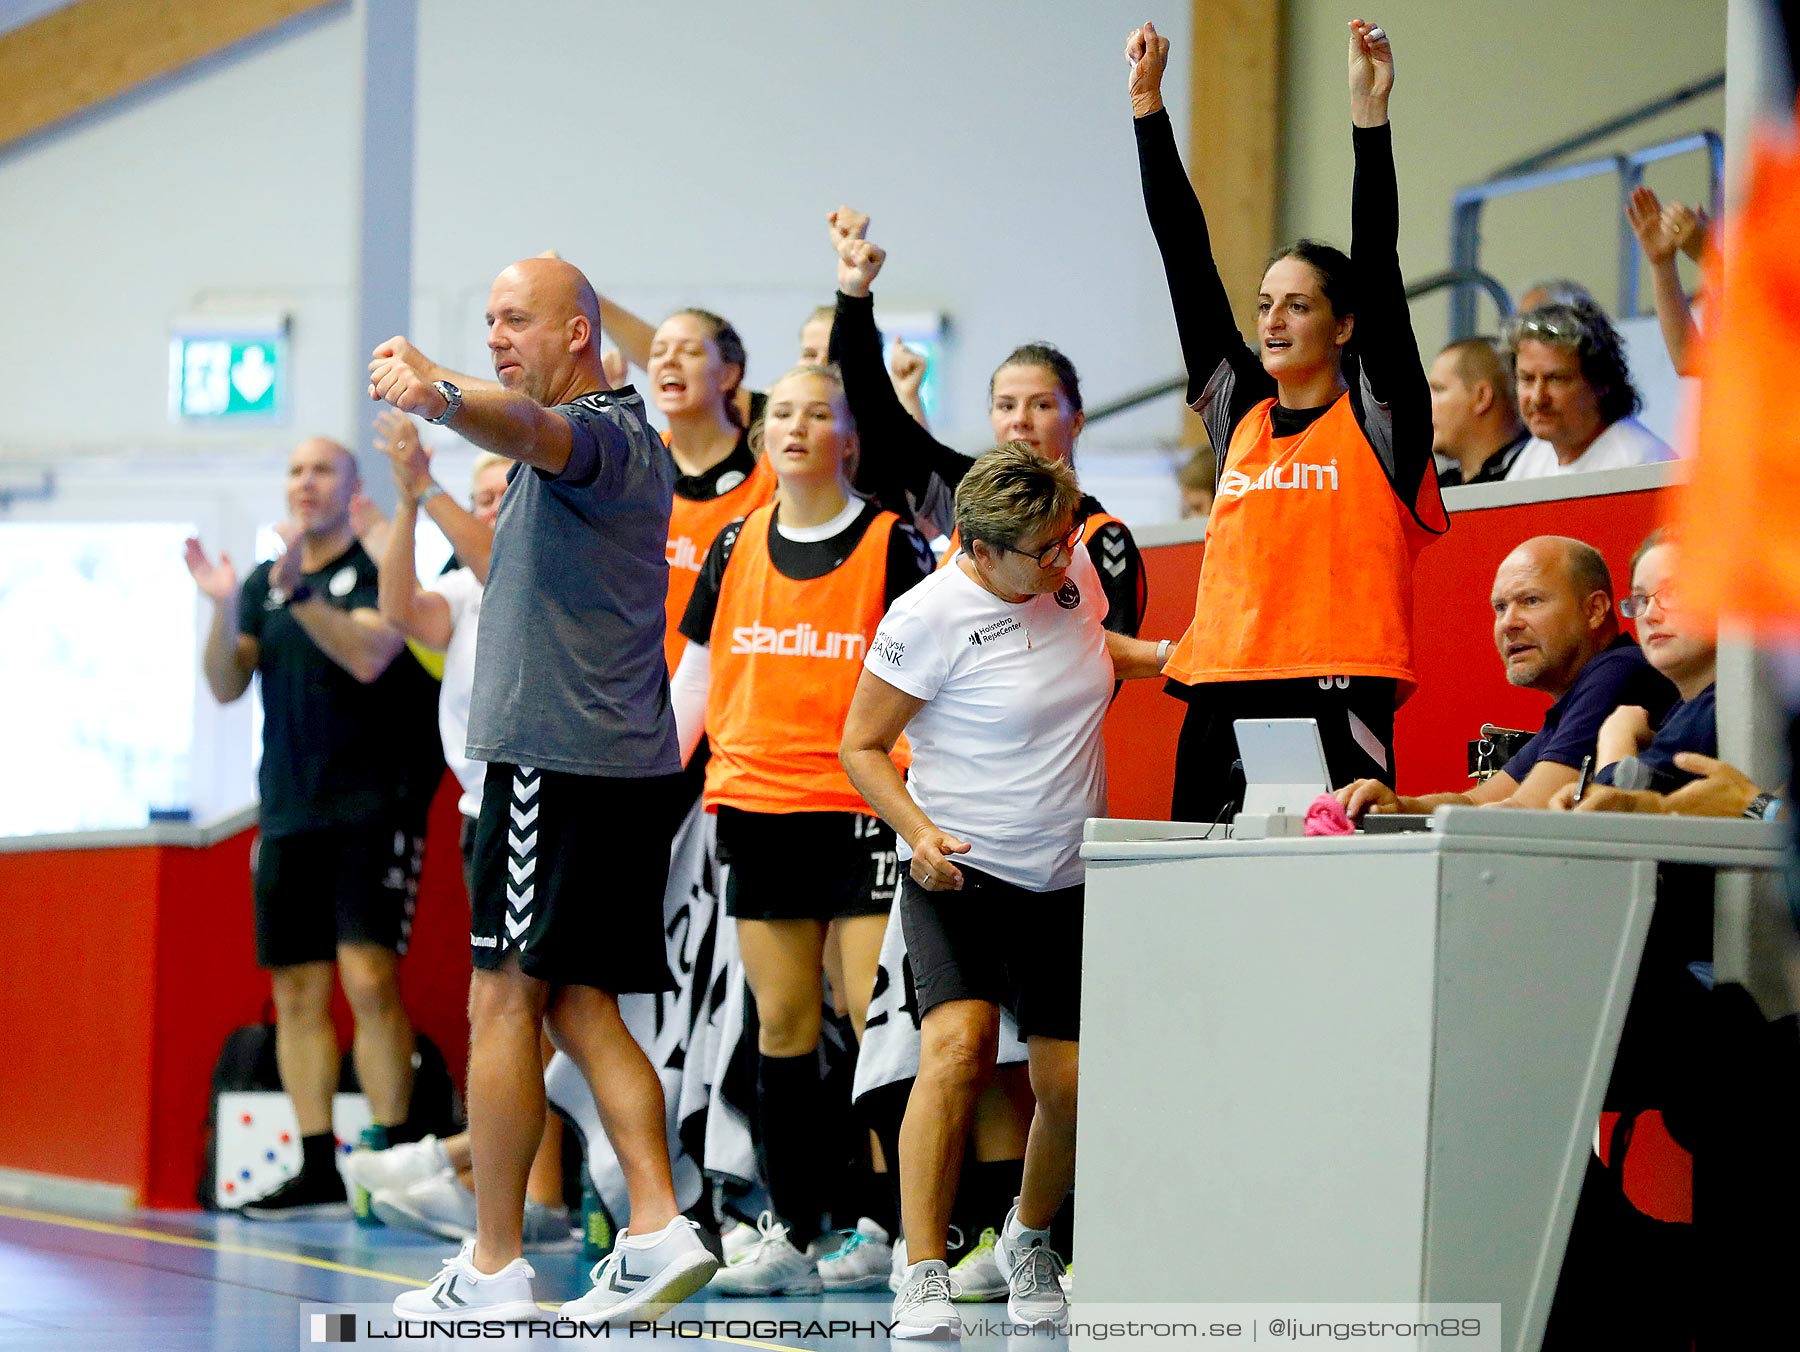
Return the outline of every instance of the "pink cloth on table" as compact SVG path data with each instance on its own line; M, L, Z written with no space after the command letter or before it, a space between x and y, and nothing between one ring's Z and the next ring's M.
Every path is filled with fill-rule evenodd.
M1355 827L1333 794L1326 793L1318 796L1309 807L1305 817L1304 832L1305 836L1329 836L1353 833Z

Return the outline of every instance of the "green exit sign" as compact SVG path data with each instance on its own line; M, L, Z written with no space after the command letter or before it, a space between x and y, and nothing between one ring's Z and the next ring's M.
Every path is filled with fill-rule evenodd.
M287 344L284 325L279 329L256 332L175 332L170 343L170 414L177 421L255 420L272 421L284 416Z

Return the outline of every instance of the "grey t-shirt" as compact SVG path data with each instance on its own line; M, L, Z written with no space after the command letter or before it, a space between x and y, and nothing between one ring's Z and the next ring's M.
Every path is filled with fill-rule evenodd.
M674 463L646 418L643 397L629 388L585 395L552 411L569 420L573 437L570 459L560 475L516 468L498 516L476 653L468 748L469 757L578 774L638 778L678 772L680 763L663 647L667 580L666 547L673 490Z

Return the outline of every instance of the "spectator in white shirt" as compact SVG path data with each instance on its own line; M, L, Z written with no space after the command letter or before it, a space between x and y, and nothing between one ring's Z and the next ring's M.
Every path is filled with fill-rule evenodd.
M1531 436L1506 477L1511 481L1674 460L1674 451L1633 417L1643 402L1631 379L1620 337L1598 305L1579 301L1572 304L1551 303L1526 314L1509 326L1507 340L1513 363L1520 413Z

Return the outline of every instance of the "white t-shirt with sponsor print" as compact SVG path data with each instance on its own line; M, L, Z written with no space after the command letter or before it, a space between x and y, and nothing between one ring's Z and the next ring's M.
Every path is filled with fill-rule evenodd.
M920 809L942 830L971 844L971 852L955 858L1016 886L1042 892L1075 885L1086 877L1079 851L1084 820L1106 811L1106 775L1102 727L1116 679L1102 628L1108 604L1087 551L1076 550L1062 591L1011 604L984 589L953 562L898 598L881 623L864 664L867 671L926 704L905 729L914 755L907 788ZM899 842L901 859L911 858L907 844Z
M471 570L464 566L438 578L426 589L443 596L449 606L453 630L445 656L439 699L439 725L445 759L463 790L458 805L460 813L471 818L479 815L486 764L472 760L466 750L481 602L484 589Z

